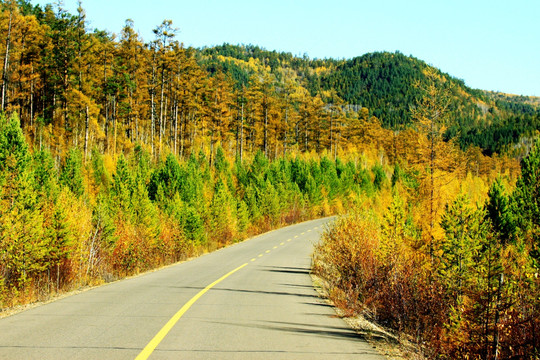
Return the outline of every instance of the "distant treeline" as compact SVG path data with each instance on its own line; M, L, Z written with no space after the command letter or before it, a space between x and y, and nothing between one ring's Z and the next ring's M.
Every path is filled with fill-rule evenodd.
M266 50L251 45L243 46L225 45L200 49L185 48L177 38L177 30L169 19L154 28L155 38L144 42L136 32L132 21L128 20L118 36L99 30L89 30L84 10L80 8L72 15L60 6L34 6L27 0L0 1L0 53L2 57L1 110L17 113L31 146L47 146L55 156L64 157L71 146L81 146L85 160L93 147L113 155L132 150L139 143L156 159L171 152L184 158L206 146L214 146L219 140L226 151L242 156L245 149L252 151L259 149L272 158L293 151L320 151L327 149L335 154L347 148L358 119L364 121L374 117L385 127L398 131L413 125L411 111L422 97L421 88L430 82L425 73L430 67L418 59L398 53L374 53L348 60L314 59ZM499 97L466 87L462 82L438 71L440 77L453 86L446 137L459 139L460 147L480 146L486 154L513 151L517 156L524 153L522 145L540 128L538 109L528 103Z

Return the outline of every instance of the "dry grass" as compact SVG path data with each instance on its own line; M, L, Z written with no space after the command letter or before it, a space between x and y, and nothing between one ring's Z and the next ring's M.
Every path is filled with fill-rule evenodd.
M329 283L317 275L311 274L312 280L315 288L321 297L325 298L328 303L333 306L336 313L342 319L363 338L389 360L422 360L426 359L421 353L420 349L402 336L369 320L364 314L360 313L356 314L354 310L340 308L330 299L329 292Z

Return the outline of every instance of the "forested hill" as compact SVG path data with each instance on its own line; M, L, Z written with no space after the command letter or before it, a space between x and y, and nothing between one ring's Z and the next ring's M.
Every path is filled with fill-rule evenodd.
M189 154L201 135L207 136L212 148L216 142L235 141L238 153L247 147L276 155L294 148L305 151L343 148L358 127L355 118L367 121L375 117L385 128L400 129L412 126L411 111L425 95L421 92L432 82L426 73L434 69L422 61L400 53L373 53L350 59L312 59L252 46L223 45L201 49L185 48L172 21L166 20L154 29L155 39L142 39L129 19L119 34L114 35L98 29L90 30L83 7L72 15L59 5L33 6L28 0L0 1L0 53L2 57L1 109L7 113L16 112L32 144L56 143L55 148L64 152L72 145L82 144L86 154L95 146L101 150L115 153L130 149L140 142L158 158L165 147L182 156ZM437 82L449 90L450 100L446 139L456 138L464 150L474 144L486 154L521 151L520 144L529 140L540 128L538 103L527 98L502 96L468 88L463 82L436 69Z
M341 60L329 59L311 59L306 56L298 57L291 54L265 50L256 46L237 46L226 44L200 50L200 62L212 71L222 70L228 73L240 84L248 84L254 68L246 65L257 63L261 64L279 79L284 76L284 69L294 73L296 80L314 96L321 94L326 103L332 103L337 96L347 104L369 109L370 114L378 118L385 127L397 129L411 124L411 108L415 107L423 96L421 89L430 81L424 72L432 66L412 56L406 56L399 52L392 53L384 52L369 53L352 59ZM437 70L441 78L452 86L452 98L450 99L451 121L448 125L447 138L458 137L463 148L473 145L481 147L487 154L506 151L523 141L540 129L538 98L522 96L515 96L469 88L465 85L464 81Z

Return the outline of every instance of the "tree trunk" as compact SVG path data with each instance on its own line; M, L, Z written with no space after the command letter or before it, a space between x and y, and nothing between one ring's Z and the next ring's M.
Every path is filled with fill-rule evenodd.
M32 128L34 124L34 122L33 124L34 110L34 82L33 78L34 72L33 66L32 64L31 71L31 77L32 75L30 94L30 124Z
M283 156L286 156L287 151L288 133L288 109L285 109L285 121L284 132L283 151Z
M177 155L178 155L177 151L178 135L178 105L175 100L174 111L174 154Z
M184 146L184 140L185 120L185 114L183 110L182 110L180 118L180 158L183 158Z
M498 360L499 358L500 333L499 328L498 330L498 325L500 318L500 310L499 310L501 299L501 290L503 285L504 279L504 274L500 273L499 281L497 293L497 297L496 312L494 328L495 329L494 348L494 360Z
M431 140L430 163L430 180L431 184L430 195L430 252L431 260L433 263L434 257L434 243L433 245L434 239L434 161L435 157L434 140L434 124L432 119L431 126Z
M127 136L130 141L133 141L133 132L134 132L132 128L132 111L133 107L132 94L132 90L130 87L129 92L129 108L128 117L127 132Z
M89 108L87 104L86 108L85 127L85 134L84 151L85 163L87 160L88 148L89 128Z
M150 90L151 94L151 136L150 140L151 144L151 153L153 157L155 153L154 143L155 129L155 73L155 66L156 56L155 49L153 55L152 70L152 74L151 85Z
M267 151L268 145L268 107L269 106L265 105L264 112L264 153L267 158L268 155Z
M116 108L116 99L117 98L113 97L113 115L112 113L113 119L113 125L114 129L113 138L113 154L116 155L117 149L116 150L117 138L117 127Z
M240 148L239 146L240 154L240 163L242 163L243 158L243 154L244 134L244 104L242 101L241 110L241 114L240 133Z
M309 151L308 150L308 121L309 120L305 119L305 125L304 142L305 152Z
M158 154L162 152L162 141L164 122L164 70L162 67L161 74L161 79L160 100L160 109L159 130L159 145Z
M12 22L13 10L11 10L10 13L7 38L6 39L6 49L5 53L3 70L2 75L1 101L1 108L3 112L5 109L6 95L8 78L7 80L7 71L9 63L9 53L11 38Z

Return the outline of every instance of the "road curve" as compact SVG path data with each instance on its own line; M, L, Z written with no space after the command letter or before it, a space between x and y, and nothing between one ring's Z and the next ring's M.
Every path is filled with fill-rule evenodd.
M166 359L384 359L374 349L351 330L317 294L313 288L309 274L312 248L329 219L322 219L291 226L256 237L250 240L162 270L104 286L59 300L0 320L0 359Z

